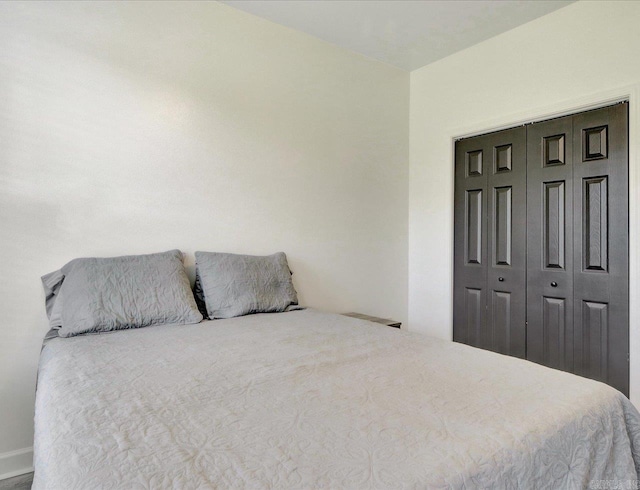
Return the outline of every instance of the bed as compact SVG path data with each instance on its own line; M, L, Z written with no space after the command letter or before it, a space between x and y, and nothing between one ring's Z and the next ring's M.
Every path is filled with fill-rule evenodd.
M622 394L603 384L509 357L352 318L299 307L285 253L256 256L196 251L195 284L192 292L181 250L176 250L146 255L76 259L42 278L50 327L55 330L42 349L37 382L34 452L34 489L346 488L636 488L640 464L640 415Z
M101 334L49 339L41 354L36 402L34 489L124 488L129 489L296 488L628 488L636 483L640 469L640 415L625 396L607 385L506 356L334 314L310 310L257 314L187 325L163 325Z

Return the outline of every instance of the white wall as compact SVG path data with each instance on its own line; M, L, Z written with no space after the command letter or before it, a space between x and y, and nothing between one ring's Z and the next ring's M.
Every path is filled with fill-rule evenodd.
M640 64L637 60L640 52L640 2L578 2L496 37L411 73L410 140L409 292L409 320L411 329L443 338L452 338L453 138L506 126L630 94L631 288L631 398L637 406L640 401L640 363L638 279L638 205L640 198L638 163L640 100Z
M179 248L190 254L197 250L263 254L286 251L302 303L334 311L356 310L407 321L408 150L409 74L222 5L204 2L70 3L0 2L0 434L0 476L21 468L31 445L35 378L41 338L46 331L40 276L79 256L133 254Z

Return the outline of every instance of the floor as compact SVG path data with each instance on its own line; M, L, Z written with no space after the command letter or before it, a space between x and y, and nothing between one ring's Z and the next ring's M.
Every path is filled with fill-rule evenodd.
M22 475L12 478L4 480L0 480L0 490L30 490L32 485L33 479L33 473L27 473L29 474Z

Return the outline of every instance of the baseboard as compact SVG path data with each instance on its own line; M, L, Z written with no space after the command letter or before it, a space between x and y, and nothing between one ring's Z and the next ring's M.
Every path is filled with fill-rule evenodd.
M33 470L33 447L2 453L0 453L0 480L6 479L32 472Z

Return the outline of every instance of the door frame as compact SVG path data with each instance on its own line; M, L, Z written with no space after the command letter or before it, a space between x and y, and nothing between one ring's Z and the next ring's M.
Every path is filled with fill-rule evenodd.
M630 374L629 383L630 401L640 409L640 84L632 84L608 90L595 92L586 96L562 101L550 105L518 112L464 126L453 130L450 143L451 153L450 169L452 186L455 185L454 173L455 161L455 142L460 139L572 114L602 107L627 100L629 108L629 272L629 344L630 361L629 366ZM453 298L453 285L454 257L452 253L450 268L451 286L450 297ZM450 218L453 227L454 219L452 205ZM452 251L454 246L453 234L450 238ZM454 196L453 186L450 194Z

